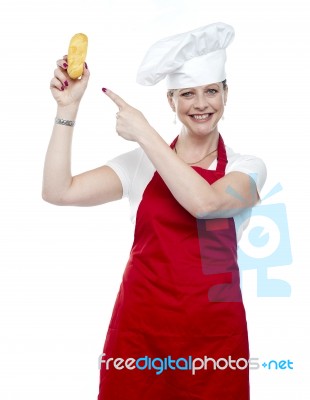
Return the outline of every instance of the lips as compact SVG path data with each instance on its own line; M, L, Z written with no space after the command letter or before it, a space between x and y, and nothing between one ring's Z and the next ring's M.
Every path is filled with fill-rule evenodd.
M190 115L191 118L197 121L205 121L209 119L212 115L212 113L206 113L204 114L194 114Z

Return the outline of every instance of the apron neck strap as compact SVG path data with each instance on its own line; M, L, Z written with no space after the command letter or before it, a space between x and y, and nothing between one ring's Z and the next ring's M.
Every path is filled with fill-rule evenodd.
M226 166L228 161L224 142L222 137L219 133L218 147L217 166L216 171L221 173L225 173Z

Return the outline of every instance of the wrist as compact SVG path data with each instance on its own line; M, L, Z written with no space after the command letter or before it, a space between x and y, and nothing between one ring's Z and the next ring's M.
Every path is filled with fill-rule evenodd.
M79 104L74 104L76 105L64 106L58 106L57 108L56 117L59 118L67 120L74 120L76 119L79 107Z
M150 127L146 130L144 130L143 134L138 138L137 143L144 149L151 147L155 144L156 144L159 139L161 138L157 131L151 126L148 126Z

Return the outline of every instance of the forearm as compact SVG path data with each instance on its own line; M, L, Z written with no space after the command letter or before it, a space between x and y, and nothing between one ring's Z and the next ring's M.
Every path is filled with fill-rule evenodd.
M259 198L257 191L256 184L252 177L242 172L231 172L211 185L199 174L176 155L176 154L152 127L146 135L142 135L138 142L145 152L177 201L192 215L197 218L225 218L234 216L241 212L243 209L253 207L257 202Z
M73 131L73 127L58 124L54 124L51 138L48 147L45 160L43 176L42 195L43 199L54 204L61 204L63 196L70 186L72 181L71 166L71 152ZM57 112L57 117L68 120L75 120L78 112L78 105L67 107L58 107Z

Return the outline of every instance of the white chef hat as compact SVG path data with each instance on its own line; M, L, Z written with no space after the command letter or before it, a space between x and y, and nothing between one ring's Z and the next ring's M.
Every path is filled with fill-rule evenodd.
M234 29L229 25L220 22L212 24L187 32L165 38L153 44L146 54L138 70L137 77L137 82L142 85L155 85L166 77L167 89L176 89L199 86L222 81L226 78L225 68L226 56L226 48L232 41L234 37Z

